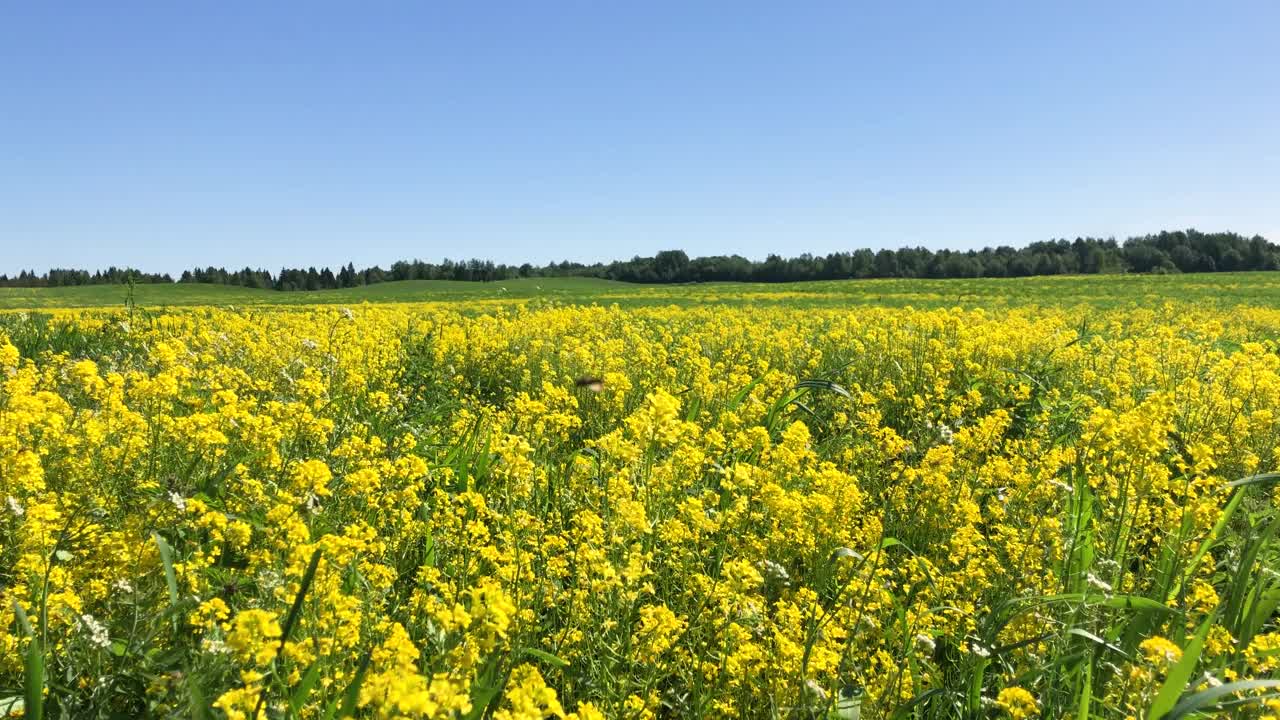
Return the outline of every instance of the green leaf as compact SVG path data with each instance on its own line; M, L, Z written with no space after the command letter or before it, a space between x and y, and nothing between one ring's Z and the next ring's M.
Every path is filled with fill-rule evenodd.
M1204 620L1193 639L1183 651L1182 657L1169 670L1166 678L1151 706L1148 716L1151 720L1159 720L1165 717L1174 707L1187 685L1198 663L1207 635L1217 619L1216 611Z
M295 625L297 624L303 602L316 573L321 556L321 549L317 547L314 551L300 584L299 590L294 599L282 630L278 650L279 655L283 653L287 642ZM266 699L266 692L259 694L258 702L251 717L257 718ZM276 666L273 664L273 673Z
M922 705L931 698L936 695L940 695L944 692L939 688L933 688L919 694L909 702L898 707L890 717L890 720L907 720L918 706Z
M1170 590L1166 600L1171 601L1179 595L1183 587L1197 572L1201 562L1210 549L1218 540L1241 503L1244 493L1237 490L1228 502L1214 527L1198 548L1196 552L1187 564L1181 578ZM1228 484L1229 488L1233 484Z
M23 660L24 668L24 688L26 712L26 720L43 720L43 711L45 672L44 655L39 638L32 634L29 639L29 644Z
M16 599L12 602L14 609L16 618L20 628L25 635L30 636L34 636L34 630L24 609Z
M343 701L336 717L341 718L354 717L357 709L360 690L364 682L371 660L371 652L366 652L352 681L344 692Z
M1069 632L1069 634L1081 637L1091 641L1098 645L1118 654L1128 659L1129 655L1124 650L1119 647L1088 631L1078 628L1072 628Z
M522 652L526 655L558 668L564 668L570 666L569 662L551 653L534 648L525 648Z
M1089 720L1089 710L1092 699L1092 663L1087 662L1083 664L1084 672L1079 694L1077 700L1077 712L1076 716L1077 720Z
M322 553L321 548L316 548L313 553L303 577L298 592L295 597L285 621L282 631L279 648L282 651L299 619L303 602L316 574Z
M21 604L15 598L13 605L16 619L21 630L29 639L28 648L23 657L24 675L24 698L23 703L26 720L42 720L43 711L45 672L44 655L40 640L36 634Z
M428 534L426 538L426 546L422 563L423 566L435 567L437 560L437 553L435 540L433 535Z
M179 601L179 593L174 569L172 549L164 538L157 532L153 531L152 535L158 547L162 562L169 593L171 605L176 606Z
M823 390L832 392L846 398L852 398L851 393L844 387L832 381L823 379L805 379L797 383L796 387L801 388L815 390Z
M468 715L464 716L467 720L475 720L482 717L490 704L501 692L504 686L500 683L496 683L492 685L488 685L477 683L472 690L472 711Z
M1250 637L1257 633L1274 614L1276 610L1280 605L1280 588L1271 588L1259 594L1258 598L1251 607L1247 630Z
M1280 472L1269 472L1248 477L1230 482L1226 486L1233 488L1241 487L1280 481Z
M211 720L212 714L210 710L211 706L201 687L195 678L190 678L187 683L188 706L190 710L190 716L196 720Z
M320 679L321 675L319 662L312 664L290 696L289 704L293 715L300 716L313 689Z
M698 417L702 408L702 401L701 397L694 397L690 403L685 414L685 420L688 422L694 422Z
M505 685L507 678L499 673L497 664L494 660L490 660L482 671L478 672L471 690L472 710L463 716L464 720L478 720L486 715L490 705L501 693Z
M1221 698L1231 696L1244 691L1268 688L1280 688L1280 679L1262 679L1233 682L1207 689L1184 697L1162 720L1178 720L1193 713L1197 713L1210 709L1216 705ZM1246 701L1259 702L1278 695L1277 692L1249 696Z
M1084 593L1066 593L1057 595L1027 598L1026 602L1033 604L1046 604L1058 602L1080 602L1086 605L1095 606L1103 606L1118 609L1127 609L1160 612L1174 614L1178 612L1162 603L1142 596L1122 594L1092 595Z
M763 378L757 378L741 389L731 397L727 404L727 408L731 411L735 411L741 404L754 388L758 386L763 380Z
M988 658L980 658L976 661L970 681L967 700L969 712L976 717L980 711L981 707L982 691L985 681L986 670L990 665L992 661Z

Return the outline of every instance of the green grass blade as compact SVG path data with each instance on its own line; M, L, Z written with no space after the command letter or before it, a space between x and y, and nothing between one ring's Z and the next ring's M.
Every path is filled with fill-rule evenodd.
M1180 579L1170 590L1166 598L1170 603L1181 593L1182 589L1189 580L1194 577L1204 557L1221 536L1240 504L1244 495L1243 491L1236 490L1233 494L1215 525L1189 561Z
M1270 472L1256 475L1233 481L1227 484L1227 487L1235 488L1280 481L1280 472Z
M1245 691L1269 688L1280 688L1280 679L1260 679L1234 682L1207 689L1184 697L1162 720L1179 720L1194 713L1198 713L1212 709L1220 699ZM1254 702L1260 702L1280 694L1275 692L1251 696L1247 699Z
M1280 604L1280 587L1273 587L1260 594L1249 610L1249 617L1247 621L1247 626L1243 629L1242 638L1246 635L1250 639L1259 632L1275 613Z
M212 714L210 710L211 706L206 697L203 690L199 685L195 678L189 678L187 683L188 699L188 705L190 712L190 716L196 720L212 720Z
M26 720L43 720L43 711L45 671L44 656L40 641L20 603L15 600L13 605L18 624L29 639L29 645L23 657L24 675L24 694L25 716Z
M293 715L300 717L303 709L321 676L320 663L316 661L308 670L290 696L289 704Z
M526 655L532 657L557 668L564 668L569 666L569 662L555 655L548 652L533 648L525 648L522 652Z
M153 531L152 535L157 545L162 562L169 594L171 605L176 606L179 600L178 586L174 569L172 549L164 538L157 532Z
M1192 641L1183 651L1182 657L1170 669L1164 682L1151 706L1148 716L1151 720L1161 720L1174 708L1189 682L1199 661L1207 635L1217 619L1217 613L1212 613L1201 625Z
M323 552L318 547L313 553L303 577L298 591L291 606L282 630L279 648L282 651L299 619L304 600L314 579Z
M851 393L844 387L832 381L823 379L806 379L798 382L795 387L816 390L822 390L832 392L848 399L852 399Z
M26 720L42 720L43 714L43 695L45 666L44 661L44 655L38 638L32 634L24 660L24 685Z
M34 635L34 630L24 609L18 601L14 599L13 605L17 621L22 632L29 636Z
M1083 677L1079 694L1077 698L1077 705L1076 720L1088 720L1090 716L1089 711L1092 699L1092 663L1086 662L1083 666Z
M923 705L934 696L941 695L944 691L940 688L933 688L919 694L907 703L898 707L890 716L889 720L907 720L914 712L916 708Z
M1069 634L1084 638L1125 658L1128 659L1129 655L1121 648L1090 632L1079 628L1072 628L1069 632Z
M1120 594L1100 595L1087 595L1083 593L1067 593L1027 599L1036 604L1045 604L1057 602L1079 602L1091 606L1103 606L1115 609L1125 609L1151 611L1173 614L1177 611L1160 602L1153 599L1135 595Z
M282 630L278 650L278 655L282 656L289 637L300 616L302 604L313 580L321 557L321 551L319 547L314 551L300 584L299 590L294 599ZM260 695L252 717L257 718L266 699L265 689Z
M360 690L364 682L371 660L371 653L366 652L351 683L345 691L342 704L338 711L337 718L354 717L356 713Z

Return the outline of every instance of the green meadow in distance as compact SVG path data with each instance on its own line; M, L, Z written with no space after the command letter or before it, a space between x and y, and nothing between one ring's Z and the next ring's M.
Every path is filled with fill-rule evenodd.
M717 283L674 285L645 285L578 277L526 278L492 282L418 280L389 282L349 289L287 292L205 284L135 285L132 295L136 307L149 308L203 305L275 305L477 301L522 302L539 299L575 304L684 305L711 303L746 304L784 303L795 306L880 306L947 307L1090 306L1099 308L1149 306L1169 301L1225 306L1280 307L1280 272L1253 272L1173 275L1105 275L931 280L927 279L844 280L788 283ZM0 309L21 310L125 306L130 290L124 284L50 288L0 288Z

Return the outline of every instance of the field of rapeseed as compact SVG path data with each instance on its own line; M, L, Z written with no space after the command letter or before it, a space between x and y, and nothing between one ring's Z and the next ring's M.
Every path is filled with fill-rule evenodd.
M29 717L338 718L981 718L1276 717L1280 656L1280 498L1272 474L1280 460L1280 310L1179 304L1111 310L862 308L751 306L611 308L534 302L527 305L381 305L0 315L0 712Z

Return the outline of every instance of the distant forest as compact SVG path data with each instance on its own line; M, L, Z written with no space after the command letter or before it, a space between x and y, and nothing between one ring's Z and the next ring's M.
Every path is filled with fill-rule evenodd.
M971 251L931 250L924 247L840 252L819 256L804 254L789 259L773 254L759 262L736 255L689 258L682 250L667 250L652 256L590 265L566 261L539 267L527 263L517 266L479 260L431 262L398 261L386 269L377 266L359 269L350 264L335 271L328 268L283 268L275 275L264 269L230 270L212 267L185 271L176 282L221 284L286 291L346 288L399 280L497 281L527 277L591 277L639 283L678 283L724 281L782 282L867 278L937 278L1019 277L1071 274L1248 271L1280 269L1280 247L1260 236L1246 237L1232 232L1204 233L1192 229L1132 237L1121 243L1113 239L1083 238L1037 242L1022 248L1004 246ZM173 283L172 276L114 267L100 272L55 268L42 275L25 271L14 277L0 275L0 287L54 287L127 283Z

